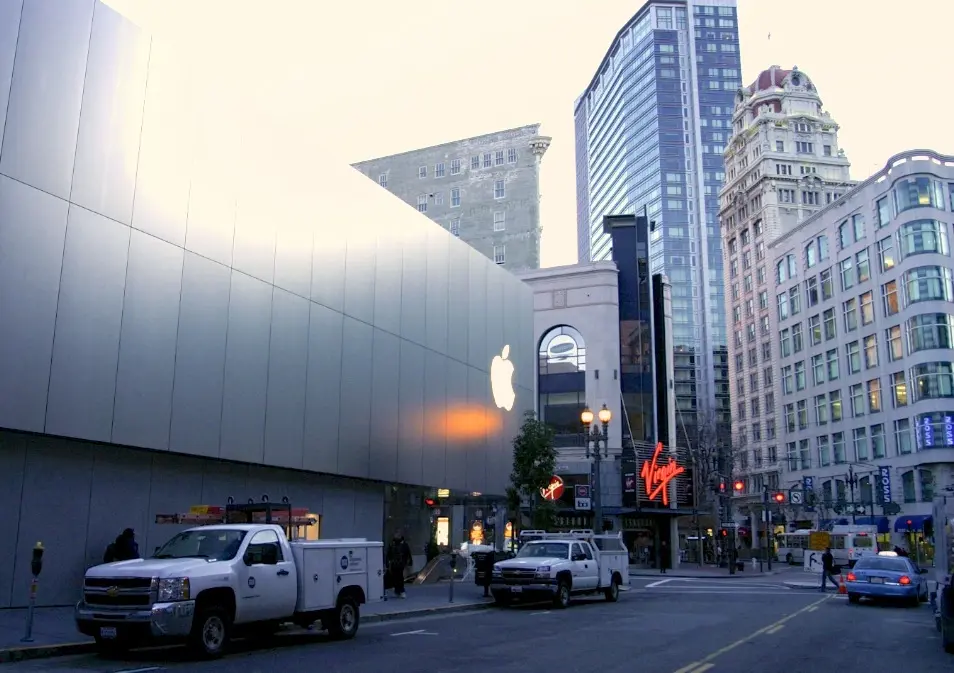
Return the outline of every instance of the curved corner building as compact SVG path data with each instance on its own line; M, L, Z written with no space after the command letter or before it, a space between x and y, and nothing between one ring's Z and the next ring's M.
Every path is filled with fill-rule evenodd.
M302 148L300 137L284 147L217 85L221 78L204 63L183 62L183 49L162 42L95 0L0 2L0 512L0 608L26 605L32 547L39 539L46 547L40 605L69 605L76 599L86 567L101 562L105 547L127 526L135 529L141 550L152 550L179 529L156 520L159 515L189 511L192 505L225 505L226 497L288 499L319 518L307 535L382 537L400 528L418 556L443 520L452 545L478 520L487 531L496 495L503 495L512 464L512 442L524 410L534 409L533 295L524 283L342 162ZM508 347L514 373L499 364L494 394L490 363ZM441 518L425 503L438 498Z
M656 226L651 235L650 263L652 273L665 273L671 280L677 428L680 444L697 420L719 422L724 429L730 419L721 251L718 225L719 191L724 181L723 152L731 133L734 96L741 85L736 0L689 0L684 2L653 0L646 3L616 35L589 85L575 103L578 210L578 251L580 263L610 259L610 237L602 231L604 215L643 213L644 207Z

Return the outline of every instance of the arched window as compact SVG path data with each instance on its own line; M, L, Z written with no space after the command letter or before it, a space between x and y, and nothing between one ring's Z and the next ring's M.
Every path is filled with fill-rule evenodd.
M582 427L580 416L585 407L585 386L586 352L585 342L578 330L568 326L557 326L548 331L541 340L538 353L539 417L554 429L556 434L555 441L556 446L567 446L579 444Z

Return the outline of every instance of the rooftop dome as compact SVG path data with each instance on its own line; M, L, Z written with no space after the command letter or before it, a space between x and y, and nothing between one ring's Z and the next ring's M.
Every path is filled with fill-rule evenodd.
M790 70L782 69L780 66L774 65L769 68L761 72L749 88L753 94L762 91L778 87L782 87L785 78L795 70Z

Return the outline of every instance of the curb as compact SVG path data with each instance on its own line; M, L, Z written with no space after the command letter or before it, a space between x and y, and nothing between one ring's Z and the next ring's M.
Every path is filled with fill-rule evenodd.
M808 590L814 590L818 591L821 585L817 582L800 582L788 581L783 583L785 586L793 589Z
M28 645L4 648L0 648L0 664L57 657L91 654L96 652L96 646L93 641L42 645ZM371 624L410 619L421 617L474 611L493 607L494 603L490 601L476 603L451 604L428 608L413 609L405 611L363 616L360 620L360 624ZM308 631L296 629L279 636L285 638L310 635Z

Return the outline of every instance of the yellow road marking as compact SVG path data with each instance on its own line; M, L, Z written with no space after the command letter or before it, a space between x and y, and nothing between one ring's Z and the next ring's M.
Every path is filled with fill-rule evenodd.
M714 666L711 662L715 659L764 633L774 633L781 629L785 623L801 614L817 609L820 604L831 599L833 595L828 595L823 598L780 619L774 623L761 628L750 634L710 654L699 661L678 670L674 673L700 673L708 670Z
M786 626L783 624L779 624L770 628L765 631L765 634L768 635L776 633Z

